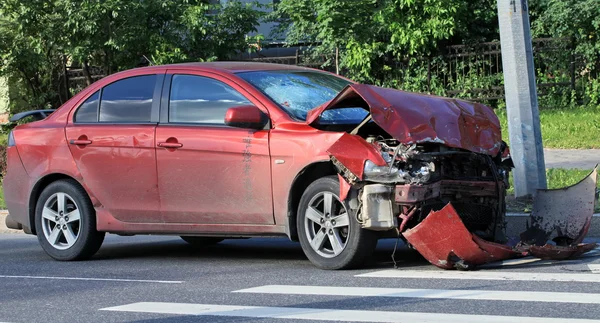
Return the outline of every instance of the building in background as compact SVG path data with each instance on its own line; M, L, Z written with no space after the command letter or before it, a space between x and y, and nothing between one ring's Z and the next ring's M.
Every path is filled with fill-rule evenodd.
M296 55L297 47L285 47L285 36L280 35L278 37L271 34L272 29L277 25L273 22L262 22L257 28L257 32L249 35L252 36L259 34L263 35L264 39L261 43L261 49L259 52L251 53L241 53L239 58L244 59L263 57L283 57ZM257 2L263 5L270 5L277 4L281 0L238 0L243 3L250 3ZM220 2L224 6L229 0L212 0L216 2ZM264 9L268 12L272 11L272 6Z

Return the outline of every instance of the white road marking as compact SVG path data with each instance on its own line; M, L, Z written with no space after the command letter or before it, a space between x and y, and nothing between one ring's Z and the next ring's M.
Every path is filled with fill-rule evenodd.
M477 267L481 269L484 268L498 268L506 266L516 266L529 264L542 265L567 264L576 264L581 263L581 258L596 257L600 257L600 247L598 247L578 257L573 259L563 260L545 260L531 256L521 258L505 260L486 264Z
M562 282L583 282L600 283L600 275L577 273L543 273L525 272L493 271L452 271L414 270L391 269L355 275L355 277L393 278L441 279L483 280L529 281Z
M539 266L543 266L561 264L561 265L570 264L583 264L580 258L587 257L599 256L600 254L587 254L587 253L575 259L565 260L556 260L536 258L531 256L516 259L512 259L494 262L485 264L477 267L479 269L491 269L505 267L526 265Z
M575 323L600 323L600 320L594 320L562 318L528 317L477 315L437 313L378 311L322 309L314 308L272 307L248 306L216 305L208 304L169 303L156 302L143 302L100 309L106 311L136 312L181 315L263 318L290 319L331 321L352 322L403 323L436 323L440 322L449 323L512 323L516 322L525 323L563 323L567 321Z
M100 278L75 277L61 277L39 276L33 276L11 275L0 275L0 278L7 278L30 279L38 279L61 280L69 280L92 281L101 281L124 282L129 282L150 283L173 284L180 284L184 281L176 281L154 280L148 280L126 279Z
M511 291L471 290L412 289L396 288L341 287L313 286L286 285L268 285L234 291L234 293L252 293L275 294L300 295L356 296L359 297L383 297L406 298L449 299L476 300L514 301L531 302L545 302L568 303L595 304L600 304L600 294L586 293L546 292Z
M506 213L506 216L509 217L525 217L529 218L530 217L530 213L512 213L508 212L510 213ZM595 213L591 216L594 217L600 217L600 213Z
M529 256L529 257L520 258L516 259L510 259L497 262L490 263L479 266L478 268L492 267L503 266L511 266L527 264L540 262L543 259Z
M588 264L588 266L592 273L596 274L600 274L600 264Z

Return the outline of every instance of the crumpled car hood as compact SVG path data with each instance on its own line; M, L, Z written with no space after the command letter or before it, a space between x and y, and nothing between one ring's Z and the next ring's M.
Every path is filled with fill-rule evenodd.
M404 144L423 143L439 143L451 147L465 149L473 152L496 156L500 151L502 142L500 124L498 119L491 108L481 104L454 99L426 95L362 84L350 84L332 100L308 112L306 122L310 125L317 123L320 116L325 110L352 106L351 102L359 98L368 104L373 121L389 134Z

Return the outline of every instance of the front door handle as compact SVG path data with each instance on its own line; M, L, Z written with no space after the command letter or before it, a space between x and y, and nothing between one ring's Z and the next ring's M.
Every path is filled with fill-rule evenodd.
M77 139L72 139L68 142L72 145L84 146L87 145L91 144L93 142L90 140L88 140L86 136L81 136Z
M158 143L159 148L160 147L167 148L179 148L183 147L183 145L182 143L170 142L160 142L162 143Z

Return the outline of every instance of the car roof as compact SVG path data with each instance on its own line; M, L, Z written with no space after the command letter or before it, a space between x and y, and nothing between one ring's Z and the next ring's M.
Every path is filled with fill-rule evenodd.
M220 61L218 62L194 62L174 64L158 66L153 66L142 68L141 69L161 67L168 68L184 69L203 70L218 70L222 72L237 73L241 72L258 71L315 71L314 69L310 68L293 65L245 61Z

